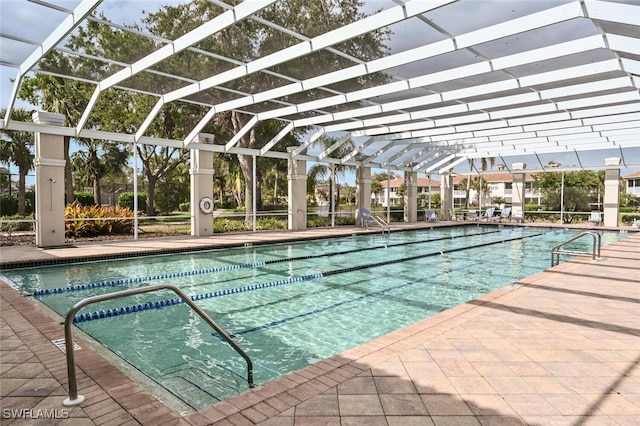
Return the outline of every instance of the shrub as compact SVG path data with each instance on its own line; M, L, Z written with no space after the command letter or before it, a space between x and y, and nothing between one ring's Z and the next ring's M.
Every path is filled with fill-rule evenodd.
M119 208L127 208L133 211L134 209L134 192L124 192L119 196L117 204ZM146 211L146 193L138 193L138 211Z
M181 211L185 212L190 211L190 202L185 202L187 203L180 203L179 206L179 211Z
M94 200L94 196L92 193L86 192L82 192L76 191L78 192L74 192L74 194L75 200L84 206L91 206L95 204Z
M33 215L22 216L15 214L16 215L4 216L0 216L0 220L15 221L19 221L21 222L0 223L0 232L5 232L9 233L17 231L33 231L34 227L33 222Z
M307 220L307 227L309 228L313 228L326 227L331 226L331 218L329 217L317 216L309 216Z
M633 214L627 214L621 215L620 221L625 225L630 226L633 224L634 220L640 220L640 213L637 213Z
M65 235L68 237L83 237L113 234L124 234L131 233L133 228L133 214L132 210L125 208L121 208L93 206L83 206L77 201L65 207L65 219L75 219L65 221Z
M213 222L213 229L214 233L236 232L243 231L248 231L253 229L250 226L245 224L242 220L238 220L226 218L216 218Z
M10 216L15 215L18 211L18 204L17 197L13 196L5 195L0 195L0 215L5 216Z
M256 221L256 228L259 230L288 229L288 219L285 217L284 219L280 218L268 217L258 218Z

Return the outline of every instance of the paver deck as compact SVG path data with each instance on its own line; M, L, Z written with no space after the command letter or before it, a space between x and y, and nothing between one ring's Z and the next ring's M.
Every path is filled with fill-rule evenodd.
M63 408L67 384L65 355L50 341L63 337L63 328L30 299L19 294L4 282L0 283L1 306L0 388L1 424L118 425L122 424L177 425L405 425L640 425L640 233L629 233L629 237L602 249L603 259L577 258L291 374L204 409L182 416L178 415L80 341L81 350L76 351L79 391L87 400L78 407ZM87 256L92 249L108 250L101 244L53 250L20 248L22 260L62 256ZM175 246L176 241L145 241L118 243L138 251L150 246L165 248ZM9 250L2 250L2 261L10 261Z

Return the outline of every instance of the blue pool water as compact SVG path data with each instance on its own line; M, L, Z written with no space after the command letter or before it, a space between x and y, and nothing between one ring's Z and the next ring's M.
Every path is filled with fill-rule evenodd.
M31 294L63 317L76 302L87 297L162 282L176 285L192 297L253 359L256 384L260 384L351 348L550 267L550 248L575 234L565 230L468 226L386 234L379 234L261 246L5 271L4 275L22 291ZM164 291L123 298L85 307L76 317L75 325L195 410L248 389L245 362L225 343L185 303L176 303L174 292ZM568 249L590 249L591 239L574 242ZM619 239L620 234L602 233L603 245Z

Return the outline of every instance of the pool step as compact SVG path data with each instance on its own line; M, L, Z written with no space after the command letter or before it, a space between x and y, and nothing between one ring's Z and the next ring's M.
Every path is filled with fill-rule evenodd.
M186 368L174 371L157 381L166 389L180 399L195 409L201 409L218 401L226 399L243 391L249 389L248 384L242 378L227 370L214 365L207 371L197 368L186 366Z

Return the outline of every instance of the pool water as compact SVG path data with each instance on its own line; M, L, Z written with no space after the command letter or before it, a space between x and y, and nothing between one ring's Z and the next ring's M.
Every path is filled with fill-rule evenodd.
M5 271L4 275L22 291L33 295L63 317L76 302L90 296L163 282L176 285L193 298L253 359L256 384L260 384L339 353L526 277L549 267L551 247L574 236L570 231L489 226L467 226L385 234L379 234L240 248ZM171 302L176 295L168 290L107 301L85 307L76 317L78 327L192 408L199 409L248 389L245 363L187 304ZM593 241L585 237L566 248L589 250ZM603 232L603 246L618 239L621 234Z

